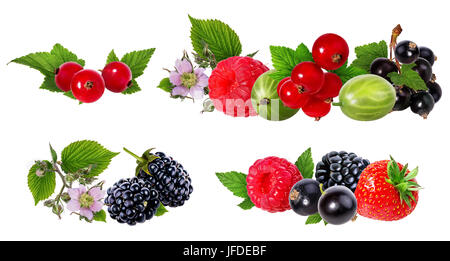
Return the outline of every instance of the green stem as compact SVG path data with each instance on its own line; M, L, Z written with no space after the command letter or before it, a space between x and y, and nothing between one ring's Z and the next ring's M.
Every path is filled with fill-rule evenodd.
M342 106L342 102L333 102L332 105L335 106Z
M125 152L126 152L132 156L138 161L142 163L146 162L145 161L145 159L142 159L144 158L138 156L126 148L125 147L123 148Z

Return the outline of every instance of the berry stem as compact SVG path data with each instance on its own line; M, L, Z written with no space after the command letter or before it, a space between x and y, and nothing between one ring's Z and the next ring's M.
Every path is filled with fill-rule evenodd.
M144 160L143 158L138 156L126 148L125 147L123 148L125 152L126 152L135 158L138 162L143 163L145 162L145 158Z
M342 102L332 102L332 105L335 106L342 106Z

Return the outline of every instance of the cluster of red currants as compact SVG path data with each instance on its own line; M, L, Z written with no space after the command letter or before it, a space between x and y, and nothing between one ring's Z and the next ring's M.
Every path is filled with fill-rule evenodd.
M337 74L330 72L324 72L324 69L329 71L338 69L346 63L349 53L349 48L345 40L338 35L329 33L321 36L316 40L313 46L312 53L314 62L308 61L302 62L295 66L290 77L287 77L278 83L277 91L280 98L284 105L293 109L302 109L305 114L318 120L328 114L331 108L331 103L333 98L339 95L339 92L342 86L342 82L340 78Z
M103 95L105 88L113 92L118 93L125 91L132 83L132 73L129 67L124 62L115 61L114 62L108 63L100 73L94 70L84 68L76 62L67 62L61 65L55 72L55 83L58 88L65 92L71 91L75 98L84 103L91 103L96 101Z

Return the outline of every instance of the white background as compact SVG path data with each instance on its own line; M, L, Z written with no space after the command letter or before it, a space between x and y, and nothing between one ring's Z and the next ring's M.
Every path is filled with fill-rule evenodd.
M448 108L449 62L447 29L449 5L444 1L395 1L196 1L0 1L0 104L1 136L0 239L7 240L258 240L450 240L448 197ZM216 18L228 23L240 36L244 55L260 49L256 58L271 67L269 45L283 45L295 48L302 41L310 48L315 39L323 33L338 33L346 39L350 48L371 42L389 39L392 28L400 22L405 30L399 39L409 39L433 49L439 58L433 68L444 91L444 97L437 105L427 121L408 111L395 113L375 122L358 122L345 117L337 107L318 123L300 113L285 122L269 122L259 118L231 118L220 113L200 114L201 103L169 99L168 94L155 87L166 74L162 67L171 68L184 49L191 51L188 14L198 18ZM421 193L418 206L411 216L396 222L383 222L360 218L356 222L340 226L304 225L305 219L291 212L271 214L255 208L246 212L236 206L240 201L221 185L214 173L233 170L246 172L256 159L273 155L283 157L294 162L301 152L311 145L315 161L330 150L348 150L374 161L388 158L391 153L399 162L421 167L418 180L425 188ZM108 223L87 224L66 213L61 221L40 204L36 208L26 183L28 170L35 160L50 159L48 142L59 152L72 141L90 139L98 141L112 151L122 151L123 146L140 153L150 147L165 151L183 164L191 174L195 190L190 201L183 208L173 209L164 216L134 227L119 224L108 218ZM130 96L107 93L96 103L81 105L61 95L38 89L44 78L39 72L18 64L6 65L10 60L32 52L48 51L57 41L87 61L86 68L101 69L110 50L114 48L119 57L130 51L156 47L156 51L144 75L138 81L144 91ZM100 177L110 185L120 178L133 176L136 161L122 152ZM353 50L349 59L355 59Z

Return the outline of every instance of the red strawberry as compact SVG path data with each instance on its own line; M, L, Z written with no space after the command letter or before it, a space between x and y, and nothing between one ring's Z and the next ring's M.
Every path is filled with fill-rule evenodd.
M418 167L411 171L407 170L408 166L407 163L404 167L391 158L391 160L386 160L375 162L366 167L361 174L355 193L357 199L358 205L357 211L359 215L374 219L386 221L392 221L401 219L410 214L416 207L418 199L418 191L420 187L416 182L415 178L418 173Z
M252 88L256 80L260 75L269 70L270 69L260 62L250 57L239 57L235 56L219 62L209 78L209 95L216 109L234 117L245 117L257 115L255 110L253 109L251 101L251 94Z
M249 197L256 207L260 208L269 212L282 212L290 209L289 198L290 191L294 184L303 178L299 170L295 165L284 159L276 157L266 157L268 158L258 160L250 167L248 176L247 177L247 189Z

